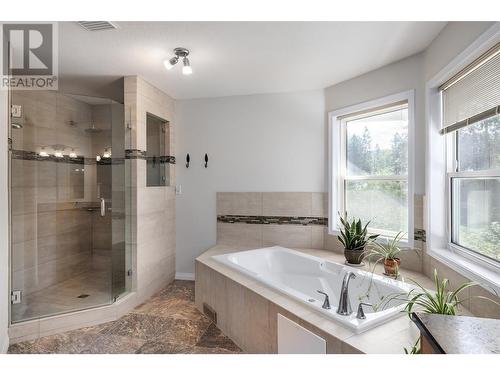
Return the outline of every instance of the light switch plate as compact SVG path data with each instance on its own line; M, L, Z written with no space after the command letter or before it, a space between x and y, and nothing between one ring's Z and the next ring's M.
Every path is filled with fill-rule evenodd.
M12 105L11 109L11 113L12 117L19 118L23 117L22 116L22 106L20 105Z
M176 185L175 190L175 194L177 195L181 195L182 193L182 185Z

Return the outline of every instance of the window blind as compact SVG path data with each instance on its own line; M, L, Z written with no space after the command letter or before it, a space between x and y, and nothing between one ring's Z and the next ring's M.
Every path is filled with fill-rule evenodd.
M475 61L445 83L440 87L443 98L443 122L442 127L444 132L456 130L471 123L493 115L498 112L498 108L500 105L500 42Z

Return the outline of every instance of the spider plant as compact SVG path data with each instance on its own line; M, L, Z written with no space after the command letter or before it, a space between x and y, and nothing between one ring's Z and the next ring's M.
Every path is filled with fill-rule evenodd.
M445 278L440 279L436 269L434 269L434 281L435 291L429 290L413 279L407 279L417 286L406 293L397 293L386 296L382 305L385 306L393 300L402 301L406 304L403 311L406 311L410 317L412 312L417 308L429 314L456 315L457 308L463 304L464 300L459 299L459 294L466 289L478 284L475 282L468 282L461 285L456 289L452 291L449 290L449 280ZM490 300L487 297L477 296L477 298L482 298Z
M368 235L368 231L367 228L370 222L369 220L363 227L361 220L353 218L351 222L347 218L346 212L343 217L339 214L340 221L341 223L340 234L338 238L346 250L363 251L368 243L370 243L376 239L380 235Z
M396 236L392 239L388 239L382 240L384 242L374 241L370 243L369 248L366 255L367 258L375 258L377 262L381 261L398 259L399 253L404 250L399 246L399 241L404 237L405 233L399 231Z
M405 347L404 350L405 354L421 354L420 339L421 338L418 338L413 347L409 350Z
M461 285L453 291L449 291L449 280L445 278L440 281L436 268L434 271L434 277L435 291L431 291L422 286L417 282L413 280L411 281L418 286L418 289L412 289L407 295L407 303L404 310L410 315L416 307L422 308L424 312L432 314L455 315L459 306L463 304L463 300L459 300L459 294L466 289L478 284L475 282L468 282Z
M435 292L424 287L414 280L411 280L418 288L413 289L408 292L403 294L403 299L406 303L404 310L411 318L411 313L417 308L421 309L425 312L431 314L452 315L456 315L458 306L463 305L464 300L459 299L459 294L463 291L475 285L480 285L475 282L469 282L461 284L458 288L453 291L449 290L449 280L445 278L440 279L436 269L434 269L434 278ZM419 340L414 345L410 350L404 348L405 354L420 354L421 350ZM498 305L496 301L484 296L472 296L475 298L485 299ZM397 297L390 297L388 300L401 299Z
M384 263L385 274L391 276L398 276L400 263L399 255L403 250L399 243L405 236L405 232L398 232L394 238L374 241L369 244L365 257L371 262L374 261L373 271L376 265L380 262ZM413 250L419 255L415 248L408 248L408 250Z

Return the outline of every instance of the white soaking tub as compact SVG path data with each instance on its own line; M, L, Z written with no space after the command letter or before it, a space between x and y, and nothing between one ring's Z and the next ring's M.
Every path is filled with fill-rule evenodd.
M401 301L390 297L407 292L413 287L409 284L395 280L300 252L285 248L276 246L272 247L213 256L214 259L249 276L254 279L299 301L321 313L326 317L342 324L358 333L384 323L402 313L404 306ZM354 273L357 277L351 279L349 285L349 298L353 312L348 316L344 316L337 313L340 290L344 276L349 271ZM363 306L366 319L357 319L356 314L360 301L374 305L380 304L376 312L369 306ZM316 291L321 290L329 295L331 310L322 309L324 297Z

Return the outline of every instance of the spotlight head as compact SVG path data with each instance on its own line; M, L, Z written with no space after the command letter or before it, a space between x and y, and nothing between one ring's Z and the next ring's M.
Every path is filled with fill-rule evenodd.
M164 65L167 70L171 70L178 61L178 56L175 56L168 60L166 60L164 61Z
M183 63L184 65L182 71L182 72L184 75L188 75L192 74L192 69L190 65L189 61L190 60L186 57L183 58Z

